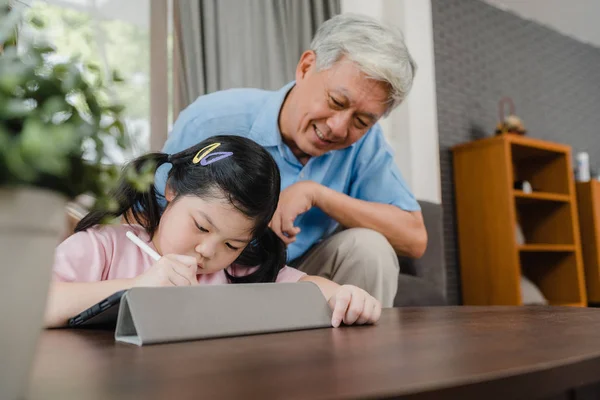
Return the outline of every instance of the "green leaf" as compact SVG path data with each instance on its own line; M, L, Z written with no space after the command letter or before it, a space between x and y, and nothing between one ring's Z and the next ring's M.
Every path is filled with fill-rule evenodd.
M64 111L67 111L70 107L66 102L62 96L53 96L44 101L42 108L44 112L49 114L53 114Z
M38 171L58 177L65 177L69 170L70 162L69 155L74 148L78 143L74 138L72 127L68 125L58 126L42 124L38 119L30 118L25 121L20 139L20 152L24 160Z
M119 209L119 205L116 199L113 198L109 198L107 204L107 208L109 212L115 212Z
M104 81L102 76L102 72L99 66L90 63L86 65L85 72L86 81L94 88L99 88L104 86Z
M114 121L111 126L112 128L116 129L118 135L122 135L121 136L126 134L126 130L125 126L122 121L117 119L117 120Z
M18 142L13 141L9 141L8 146L3 148L6 150L4 154L4 164L5 164L12 181L31 183L38 177L38 174L34 167L24 159Z
M6 164L10 174L12 174L15 181L19 181L27 183L32 183L38 176L38 174L33 167L24 161L19 152L15 150L6 153Z
M36 105L35 101L28 99L11 99L4 103L2 109L0 111L0 115L7 119L11 119L22 118L28 115L35 109Z
M83 89L82 88L82 84L83 80L80 72L76 65L71 64L67 68L67 70L62 79L62 87L65 92L69 92Z
M61 63L53 65L51 75L55 76L58 80L63 80L67 74L69 70L69 66L64 63Z
M87 63L89 64L86 64L87 69L93 72L100 73L101 73L101 70L99 66L95 64L91 63Z
M93 139L95 146L96 156L95 161L96 163L100 163L105 154L104 151L104 143L100 137L96 136L91 138Z
M154 174L156 170L156 162L152 160L146 160L140 169L140 173L144 174L148 173L152 173Z
M122 134L117 136L116 142L119 147L123 149L127 149L129 148L131 143L128 135Z
M121 75L117 70L114 70L112 73L112 81L117 83L121 83L124 82L124 79Z
M29 19L30 24L34 27L38 29L41 29L45 27L45 22L40 18L36 16L34 16Z
M19 86L23 85L26 79L26 76L23 71L19 71L15 68L8 68L4 69L0 69L0 90L6 93L12 93Z
M107 110L116 114L120 114L125 110L125 106L124 106L120 104L112 104L114 105L107 106L106 109Z
M9 133L5 128L4 126L0 124L0 152L5 149L7 149L10 145L11 138Z
M5 10L0 11L0 44L6 44L10 39L14 38L17 27L21 20L21 12L17 9L13 9L7 13Z
M154 183L154 173L145 173L143 174L136 174L134 178L130 180L131 185L139 192L143 192L147 191L150 186Z
M41 44L33 47L34 51L35 50L40 54L46 54L51 53L55 51L54 47L48 44Z
M87 90L84 95L85 95L85 100L94 120L99 121L102 113L102 109L95 96L94 92L91 90Z

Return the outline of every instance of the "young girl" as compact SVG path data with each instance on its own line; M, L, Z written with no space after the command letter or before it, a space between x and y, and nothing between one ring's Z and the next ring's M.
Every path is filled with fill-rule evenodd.
M115 292L137 286L182 286L208 284L310 281L317 284L333 310L332 325L374 323L380 318L381 304L360 288L348 285L341 286L324 278L307 275L285 265L286 255L285 244L267 227L279 203L280 179L277 165L267 151L251 140L235 136L216 136L177 154L152 153L132 161L128 167L139 171L147 162L154 162L157 168L166 163L172 164L165 193L166 207L160 207L153 184L146 192L138 192L127 180L126 170L115 194L120 209L114 213L93 211L80 221L74 234L58 246L55 256L54 273L45 320L48 327L64 326L68 319ZM163 257L156 261L125 237L128 231L133 232ZM124 215L128 223L135 221L134 225L100 225L106 218Z

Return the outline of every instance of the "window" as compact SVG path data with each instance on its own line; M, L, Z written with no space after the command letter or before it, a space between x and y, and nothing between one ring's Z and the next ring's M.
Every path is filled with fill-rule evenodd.
M131 149L125 152L113 143L104 143L111 160L116 163L122 163L149 150L150 136L150 64L149 0L18 0L27 7L25 15L36 16L45 22L45 26L40 33L57 48L57 61L77 56L85 63L92 63L98 66L103 73L114 100L125 106L124 117L130 137ZM123 84L109 85L113 69L126 80ZM23 27L23 35L33 35L31 28Z

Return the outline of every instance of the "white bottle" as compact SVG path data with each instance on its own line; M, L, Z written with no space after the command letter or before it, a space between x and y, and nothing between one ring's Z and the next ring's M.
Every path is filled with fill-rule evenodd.
M586 182L590 180L590 175L589 154L586 152L581 152L576 154L576 180L580 182Z

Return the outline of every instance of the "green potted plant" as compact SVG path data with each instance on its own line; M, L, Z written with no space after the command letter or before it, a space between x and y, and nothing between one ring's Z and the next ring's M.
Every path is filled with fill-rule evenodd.
M65 205L68 199L86 193L93 195L97 200L96 207L115 207L107 195L119 174L119 167L106 162L105 142L112 141L125 149L127 136L122 116L123 107L110 102L106 85L99 68L75 60L57 63L50 62L54 49L48 45L17 42L17 27L23 22L18 10L11 9L6 0L0 0L0 256L3 274L0 295L0 318L3 327L0 348L4 367L0 375L0 399L14 399L24 394L37 341L42 326L54 252L66 226ZM145 173L128 175L140 185L151 184L153 177ZM120 81L116 75L110 80Z

